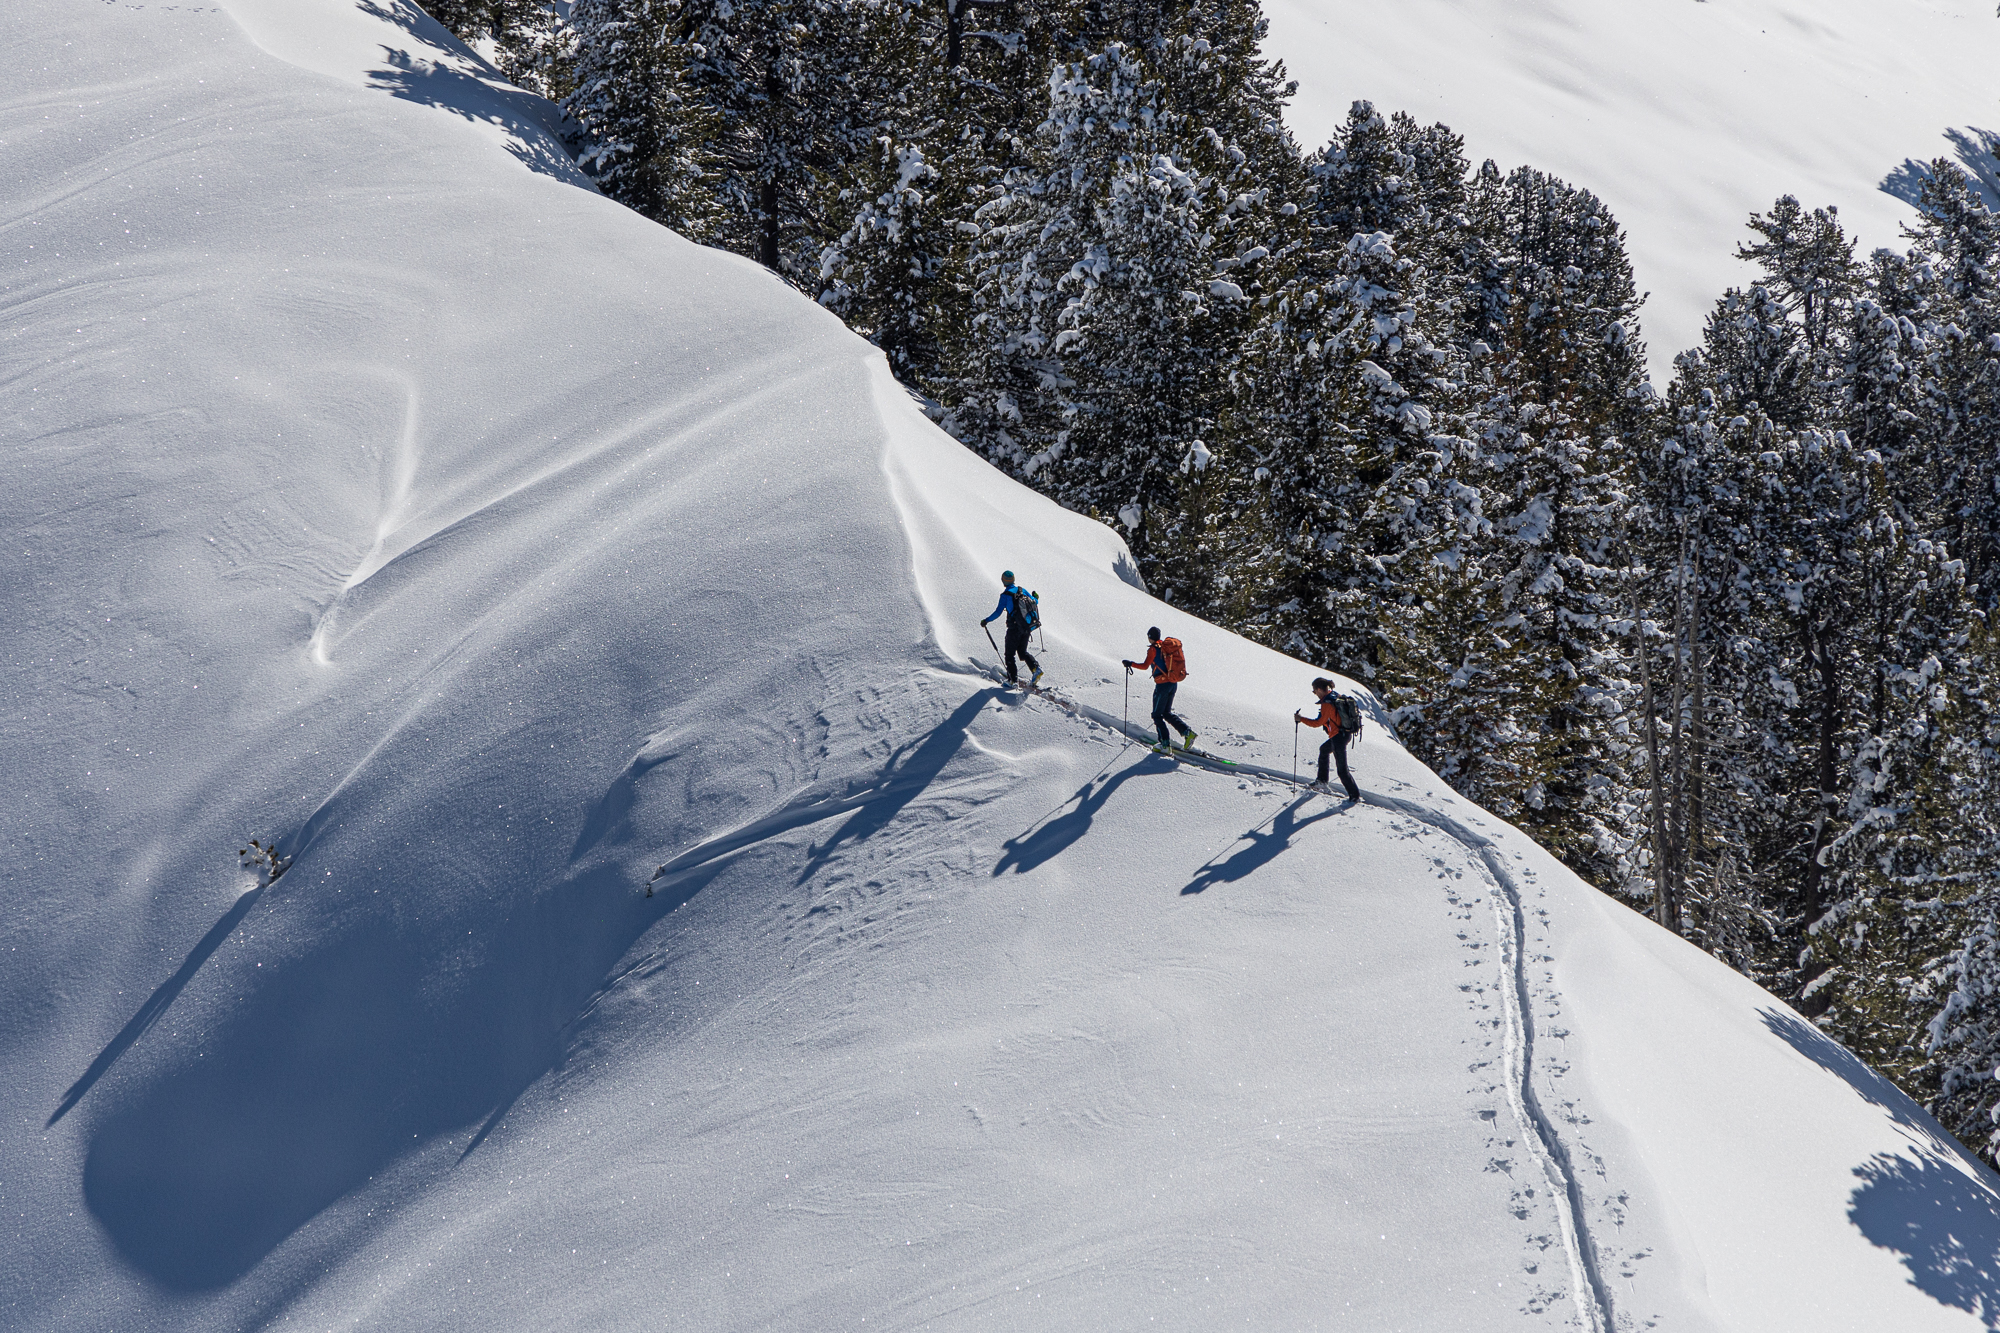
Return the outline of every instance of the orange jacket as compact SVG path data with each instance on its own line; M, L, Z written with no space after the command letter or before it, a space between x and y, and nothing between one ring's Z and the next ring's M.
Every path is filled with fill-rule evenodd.
M1320 703L1320 716L1313 719L1308 719L1306 725L1324 729L1330 738L1339 736L1340 724L1334 695L1330 692Z
M1136 669L1150 669L1156 683L1179 683L1187 678L1183 651L1181 674L1173 674L1163 645L1170 642L1179 647L1180 641L1169 636L1150 644L1146 655L1141 661L1124 663Z

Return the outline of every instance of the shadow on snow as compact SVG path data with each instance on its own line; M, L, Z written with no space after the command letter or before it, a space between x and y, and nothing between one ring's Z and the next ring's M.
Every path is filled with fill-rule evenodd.
M358 8L436 46L460 47L465 56L490 72L483 79L394 47L382 46L386 67L369 72L371 85L395 97L444 110L472 122L492 124L508 133L507 151L530 170L588 188L588 178L569 155L552 147L551 142L576 142L582 131L547 101L507 82L505 75L465 48L442 25L411 5L361 0Z
M1975 1315L1988 1330L2000 1330L2000 1193L1991 1179L1977 1176L1964 1161L1919 1150L1914 1159L1898 1154L1880 1154L1853 1170L1862 1183L1850 1196L1849 1219L1874 1245L1897 1252L1911 1275L1911 1283L1939 1303Z
M1892 1083L1811 1024L1788 1010L1766 1008L1759 1014L1768 1029L1804 1057L1846 1082L1862 1099L1886 1113L1913 1141L1910 1154L1878 1154L1852 1171L1861 1182L1849 1198L1848 1218L1873 1245L1899 1253L1915 1287L1944 1305L1973 1314L1988 1329L2000 1333L2000 1180L1968 1155L1928 1113Z
M1320 813L1301 820L1296 817L1299 811L1312 797L1298 797L1282 807L1269 819L1245 833L1237 842L1248 840L1250 844L1219 863L1213 859L1198 870L1193 880L1180 891L1182 895L1198 894L1215 885L1240 881L1269 863L1286 850L1294 836L1306 827L1341 812L1343 807L1330 805Z
M1172 760L1149 751L1143 758L1107 779L1102 769L1057 810L1061 810L1074 803L1075 808L1052 818L1046 816L1029 830L1003 844L1003 855L991 874L997 877L1011 870L1017 874L1028 873L1060 854L1085 836L1097 816L1118 788L1135 777L1168 775L1177 770Z
M305 914L289 926L328 933L313 951L245 971L240 956L223 976L237 995L189 1024L192 1049L165 1052L110 1098L86 1133L83 1198L128 1262L169 1289L209 1291L234 1281L332 1203L360 1189L422 1144L476 1127L458 1161L476 1149L522 1094L562 1059L573 1027L616 982L613 967L661 919L785 833L847 813L854 816L808 854L808 876L839 848L872 838L932 784L963 744L967 727L997 691L981 691L870 777L814 786L772 815L682 852L655 872L646 898L632 869L641 835L631 821L639 781L675 755L634 757L586 812L571 850L540 864L477 863L505 867L496 883L459 868L474 882L455 898L435 891L435 879L456 869L449 844L431 858L383 863L376 829L448 826L465 794L429 792L422 775L381 763L341 790L314 819L284 880L238 898L65 1093L48 1123L64 1118L158 1022L219 951L255 916L261 936L285 936L272 913ZM338 894L314 875L362 863L377 867ZM339 1227L312 1244L346 1245Z

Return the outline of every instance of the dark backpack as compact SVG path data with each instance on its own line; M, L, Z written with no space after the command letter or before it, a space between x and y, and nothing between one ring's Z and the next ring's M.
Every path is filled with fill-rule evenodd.
M1041 625L1037 593L1016 585L1011 599L1008 620L1010 628L1018 625L1032 631Z
M1362 733L1363 721L1357 700L1350 696L1336 695L1334 700L1336 713L1342 734L1348 736L1351 741L1358 741Z

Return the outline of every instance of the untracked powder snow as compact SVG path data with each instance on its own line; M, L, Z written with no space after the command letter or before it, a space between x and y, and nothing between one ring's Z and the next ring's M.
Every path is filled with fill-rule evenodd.
M1666 384L1675 354L1699 344L1704 322L1726 288L1754 282L1755 268L1734 258L1750 214L1791 193L1808 208L1834 206L1864 255L1879 245L1900 249L1930 162L1940 157L1959 165L2000 208L2000 98L1992 71L2000 67L2000 16L1980 0L1339 0L1268 0L1268 49L1300 84L1287 119L1304 149L1323 147L1356 99L1453 127L1474 166L1490 157L1502 171L1532 165L1600 196L1625 230L1638 289L1651 294L1641 314L1656 382Z

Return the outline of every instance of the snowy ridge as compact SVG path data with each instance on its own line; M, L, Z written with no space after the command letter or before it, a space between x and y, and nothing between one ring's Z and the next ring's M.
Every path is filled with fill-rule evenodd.
M2000 1190L1916 1108L1752 985L1579 882L1532 842L1456 799L1376 723L1355 757L1367 804L1298 803L1285 783L1288 715L1319 671L1189 619L1134 587L1117 534L1022 489L937 432L866 344L749 263L689 245L579 187L559 169L560 146L403 6L232 1L229 10L121 5L37 9L0 132L13 185L0 204L8 365L4 658L16 691L0 724L5 880L0 1019L4 1328L694 1328L1977 1329L1995 1317L2000 1284L1960 1260L2000 1233ZM1188 645L1181 707L1229 770L1136 752L1120 729L1121 667L1153 623ZM1043 592L1050 668L1076 713L1003 694L975 671L1001 567ZM233 855L249 836L275 840L291 868L268 885Z

